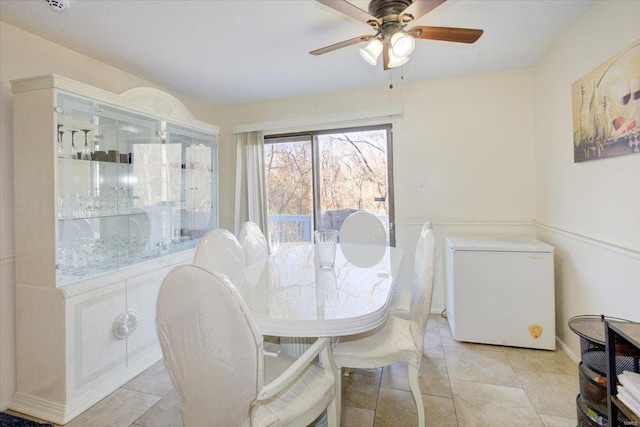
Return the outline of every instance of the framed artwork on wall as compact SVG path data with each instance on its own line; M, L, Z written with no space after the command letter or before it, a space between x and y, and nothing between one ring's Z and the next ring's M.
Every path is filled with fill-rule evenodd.
M572 84L573 142L575 163L636 153L640 153L640 40L638 40L594 69Z

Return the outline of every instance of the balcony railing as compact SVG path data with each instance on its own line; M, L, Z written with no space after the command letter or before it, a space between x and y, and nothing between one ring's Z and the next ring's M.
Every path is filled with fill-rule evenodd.
M280 243L293 242L311 242L313 238L312 236L313 224L311 215L292 215L278 214L278 215L268 215L269 223L269 235L272 246ZM388 215L378 215L378 216L388 230Z
M308 215L269 215L269 233L271 241L283 243L288 242L311 242L312 238L312 216Z

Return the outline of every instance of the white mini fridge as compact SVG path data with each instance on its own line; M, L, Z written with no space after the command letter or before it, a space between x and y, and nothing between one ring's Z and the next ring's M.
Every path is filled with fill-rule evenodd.
M446 248L446 309L447 317L454 339L469 342L551 350L555 349L555 299L553 247L533 238L513 236L504 237L482 236L449 236L445 238Z

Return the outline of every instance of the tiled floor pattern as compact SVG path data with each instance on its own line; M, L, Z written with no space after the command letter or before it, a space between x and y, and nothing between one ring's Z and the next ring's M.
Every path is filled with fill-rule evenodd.
M428 321L425 342L425 356L422 362L420 383L428 427L472 427L523 426L576 427L575 398L579 390L577 366L560 350L553 352L547 351L461 343L454 341L445 318L433 314ZM182 427L179 411L179 397L163 365L159 362L65 426L72 427L127 427L131 426L160 427ZM358 370L343 378L342 427L400 427L417 425L417 412L407 379L406 364L397 364L387 368L370 371Z

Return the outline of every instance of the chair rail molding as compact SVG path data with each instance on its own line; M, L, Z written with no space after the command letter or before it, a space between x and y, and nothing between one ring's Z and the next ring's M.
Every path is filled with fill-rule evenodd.
M640 260L640 251L635 249L608 242L583 234L541 222L536 221L534 225L538 228L576 240L589 245L593 246L628 257L633 259Z
M525 227L530 226L535 226L535 219L519 219L509 218L505 219L499 218L444 218L434 219L412 218L406 218L404 219L396 219L396 225L411 226L421 226L427 221L431 221L434 227L453 226L471 226L475 227L480 226L521 226Z
M11 264L15 264L15 255L13 254L9 255L8 255L0 257L0 266L3 266Z

